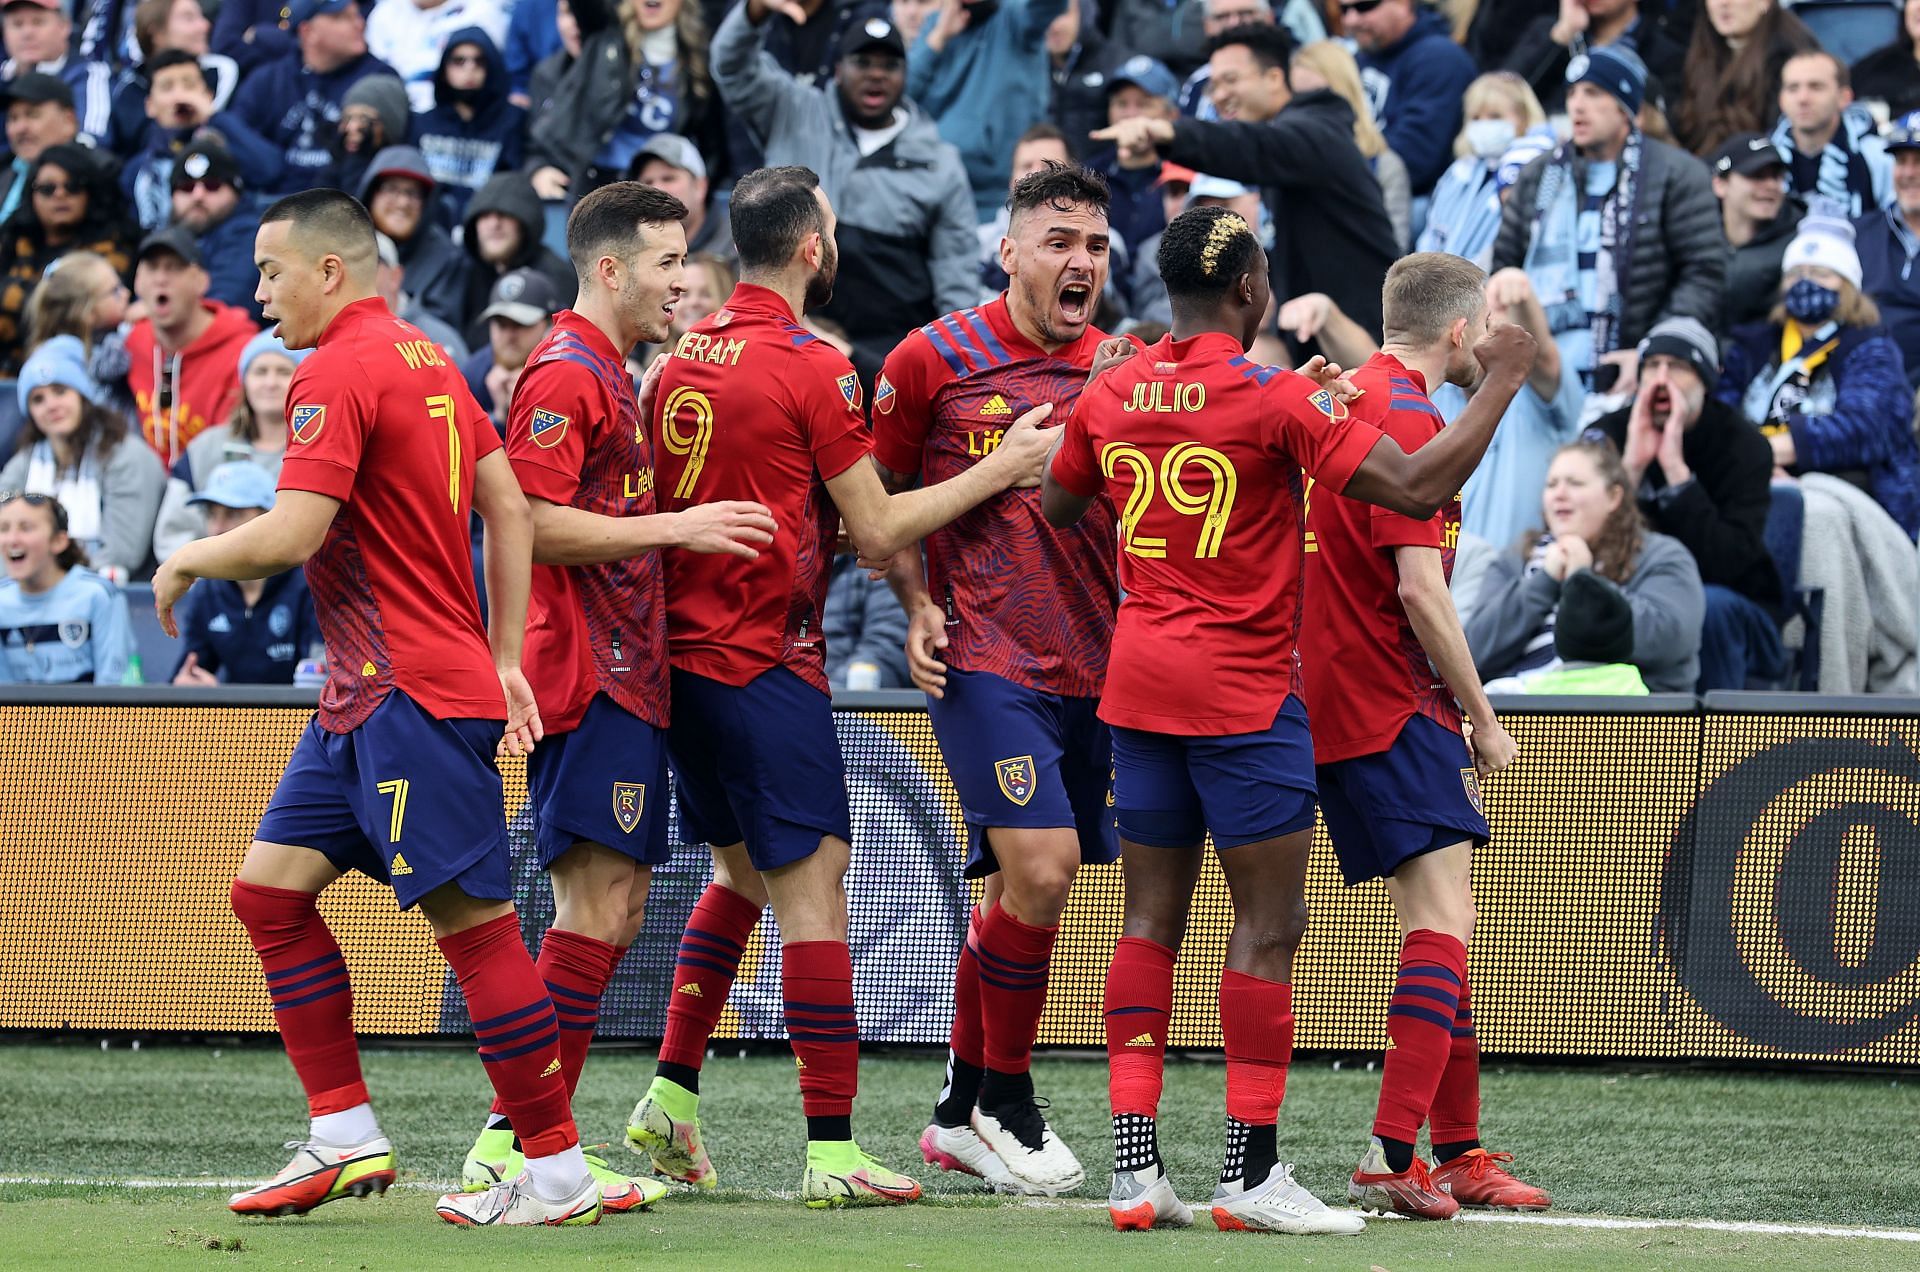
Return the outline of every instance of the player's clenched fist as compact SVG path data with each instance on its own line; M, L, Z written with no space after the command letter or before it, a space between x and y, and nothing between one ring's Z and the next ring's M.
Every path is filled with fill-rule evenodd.
M946 627L946 615L937 604L929 603L916 607L910 618L905 650L911 679L915 686L934 699L942 699L946 680L947 665L936 656L936 651L946 650L949 643Z
M699 553L727 553L751 559L758 557L757 548L771 544L777 525L769 508L756 502L728 500L696 505L674 515L680 548Z
M1517 745L1498 719L1489 713L1483 722L1475 722L1466 728L1468 743L1473 753L1476 771L1483 776L1504 769L1513 762L1517 755Z
M1088 377L1089 384L1107 371L1125 362L1138 351L1136 344L1126 337L1113 337L1102 341L1098 346Z
M1474 353L1489 374L1505 374L1518 381L1523 381L1532 368L1537 348L1535 340L1526 329L1516 324L1507 323L1491 327L1486 335L1474 346Z
M1053 412L1052 403L1042 403L1024 413L1005 431L994 453L1000 463L1012 466L1017 474L1011 485L1021 488L1028 488L1040 485L1044 469L1058 438L1058 431L1039 427Z

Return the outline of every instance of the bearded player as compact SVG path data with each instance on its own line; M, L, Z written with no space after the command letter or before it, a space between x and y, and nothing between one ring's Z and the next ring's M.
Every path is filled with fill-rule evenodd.
M577 1086L607 984L642 924L653 867L668 860L665 730L668 720L666 628L660 553L669 548L753 556L775 527L765 507L747 502L699 505L677 513L656 512L651 444L624 356L640 342L663 342L684 285L686 208L674 197L636 182L604 185L580 201L568 219L568 247L580 288L575 308L559 313L518 379L509 416L507 451L534 517L534 568L527 637L527 668L545 715L546 737L528 767L540 859L552 882L556 910L536 962L559 1017L561 1069L570 1093ZM498 1102L462 1167L465 1188L483 1190L521 1169L511 1119ZM666 1192L657 1180L628 1178L591 1152L586 1157L609 1213L637 1210Z
M1017 481L1036 482L1053 436L1033 427L1050 412L1044 405L1015 422L992 456L937 486L890 496L873 468L860 384L847 360L800 325L800 315L830 299L837 261L833 207L810 169L782 166L749 173L734 189L729 217L743 270L741 283L720 310L694 326L673 348L658 387L654 421L658 483L671 510L701 499L748 499L771 507L780 529L758 558L678 556L667 563L666 588L673 724L667 741L688 838L711 846L716 874L691 916L680 950L656 1078L634 1111L627 1134L663 1174L702 1186L715 1181L697 1121L699 1066L761 908L771 899L779 926L786 1022L798 1069L808 1139L800 1195L809 1207L915 1200L920 1186L862 1153L851 1131L859 1052L843 878L850 862L850 812L823 662L821 618L834 542L842 519L864 557L887 558Z
M1448 1219L1463 1205L1540 1211L1550 1205L1548 1194L1513 1177L1478 1141L1478 1048L1470 1005L1467 958L1474 917L1470 878L1472 852L1488 838L1478 779L1511 763L1516 747L1488 704L1450 595L1449 582L1460 520L1458 496L1429 518L1413 518L1317 488L1309 504L1308 605L1299 640L1322 811L1347 884L1383 878L1403 932L1372 1142L1352 1178L1348 1194L1365 1209L1429 1219ZM1382 349L1350 377L1365 393L1352 410L1410 452L1431 444L1445 425L1426 392L1445 381L1472 390L1483 372L1473 350L1486 331L1485 277L1477 266L1449 254L1423 253L1402 258L1388 271L1384 286L1385 340ZM1421 1125L1429 1121L1437 1168L1431 1172L1414 1149ZM1470 744L1463 736L1462 703L1473 721Z
M450 1223L480 1226L594 1224L602 1215L601 1188L587 1169L571 1116L555 1009L522 940L514 907L498 750L522 753L541 737L541 722L520 664L529 584L532 520L492 425L430 339L393 315L375 291L375 229L362 205L340 191L312 190L277 201L264 214L255 245L260 301L289 348L315 348L288 388L288 444L275 508L241 528L182 547L155 575L156 612L171 635L173 607L196 578L259 579L304 563L333 668L315 716L297 745L232 888L232 906L261 960L279 1031L310 1103L311 1130L276 1178L232 1197L230 1208L243 1214L288 1215L385 1188L395 1177L394 1155L370 1104L353 1029L347 965L315 902L348 869L390 883L401 908L419 905L462 989L488 1075L525 1148L525 1172L477 1194L443 1196L437 1212ZM476 508L485 522L489 627L483 630L471 566L469 520Z
M1329 1210L1278 1159L1276 1124L1292 1049L1291 966L1305 927L1304 883L1315 808L1313 755L1294 652L1302 605L1302 468L1329 488L1415 516L1430 516L1474 468L1532 358L1530 337L1506 327L1475 349L1489 369L1486 384L1454 427L1411 456L1349 412L1333 387L1246 359L1269 299L1266 256L1245 220L1220 208L1193 208L1166 229L1158 259L1174 310L1172 335L1091 384L1069 422L1043 488L1044 511L1054 524L1072 524L1103 491L1123 508L1122 602L1099 713L1114 729L1115 798L1126 888L1124 930L1107 977L1105 1006L1116 1155L1109 1214L1121 1230L1191 1222L1160 1161L1155 1125L1176 960L1210 831L1236 914L1220 985L1219 1015L1227 1060L1226 1155L1210 1210L1220 1229L1352 1235L1365 1226L1358 1212Z
M1118 854L1109 811L1110 739L1096 712L1117 601L1115 512L1107 501L1073 528L1055 529L1042 518L1038 490L1012 489L988 501L927 538L925 567L918 546L898 557L888 575L910 617L907 652L915 682L928 694L930 719L965 812L969 841L966 876L987 880L958 957L948 1076L920 1145L927 1162L982 1177L997 1188L1052 1195L1081 1184L1085 1173L1072 1151L1051 1130L1036 1104L1030 1068L1059 920L1079 864L1112 862ZM1050 164L1014 186L1001 259L1011 283L1001 298L936 320L911 334L888 357L873 396L874 457L890 490L948 478L990 454L1013 417L1042 402L1071 412L1106 336L1090 323L1108 276L1108 185L1102 176L1077 165Z

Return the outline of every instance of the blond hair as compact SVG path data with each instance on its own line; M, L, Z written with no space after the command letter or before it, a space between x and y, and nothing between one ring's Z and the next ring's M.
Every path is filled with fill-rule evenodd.
M1305 67L1317 73L1327 81L1330 90L1352 108L1354 115L1353 139L1364 158L1376 159L1388 149L1385 138L1374 121L1355 59L1347 50L1329 39L1305 44L1292 55L1292 67Z
M1466 124L1482 111L1489 108L1522 116L1524 120L1516 132L1524 134L1545 124L1546 118L1539 100L1525 79L1511 71L1493 71L1481 75L1470 83L1463 97L1463 125L1454 142L1453 153L1457 158L1473 154L1468 138Z

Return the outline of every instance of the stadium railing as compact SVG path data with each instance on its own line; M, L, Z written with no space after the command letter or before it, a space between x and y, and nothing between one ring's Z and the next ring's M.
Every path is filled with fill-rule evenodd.
M1722 693L1707 698L1523 699L1498 704L1520 747L1518 764L1483 783L1495 839L1475 863L1479 918L1472 963L1476 1024L1489 1055L1920 1066L1920 700ZM247 1033L273 1028L255 961L227 906L227 885L315 699L311 690L0 686L0 773L10 839L0 857L0 1028L39 1031ZM840 694L835 703L854 816L855 852L848 884L862 1035L872 1042L941 1045L947 1036L951 970L969 911L960 814L917 693ZM1398 940L1381 887L1344 888L1323 837L1309 874L1313 920L1296 966L1297 1042L1304 1051L1371 1052L1381 1047ZM357 1022L370 1035L462 1034L468 1021L422 922L369 880L350 876L322 901L353 966ZM1123 899L1118 868L1084 871L1061 930L1041 1040L1053 1046L1101 1047L1100 994ZM656 875L645 931L617 975L602 1012L603 1035L658 1037L679 933L708 873L706 853L683 845ZM1208 866L1178 970L1173 1046L1218 1047L1215 988L1232 915L1222 879ZM774 1040L782 1035L778 940L769 914L746 955L718 1037ZM516 889L530 943L552 918L551 896L532 858L523 766L505 767Z

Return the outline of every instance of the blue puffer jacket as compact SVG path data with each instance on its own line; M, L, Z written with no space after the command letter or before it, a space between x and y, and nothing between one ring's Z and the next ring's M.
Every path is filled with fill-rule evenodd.
M1810 372L1793 376L1776 392L1768 392L1780 365L1781 327L1769 322L1738 327L1730 337L1715 394L1765 431L1786 428L1792 436L1799 471L1863 477L1867 488L1910 537L1920 536L1920 444L1915 440L1913 399L1899 350L1883 326L1840 328L1833 348L1822 358L1814 342L1801 352L1814 364Z

